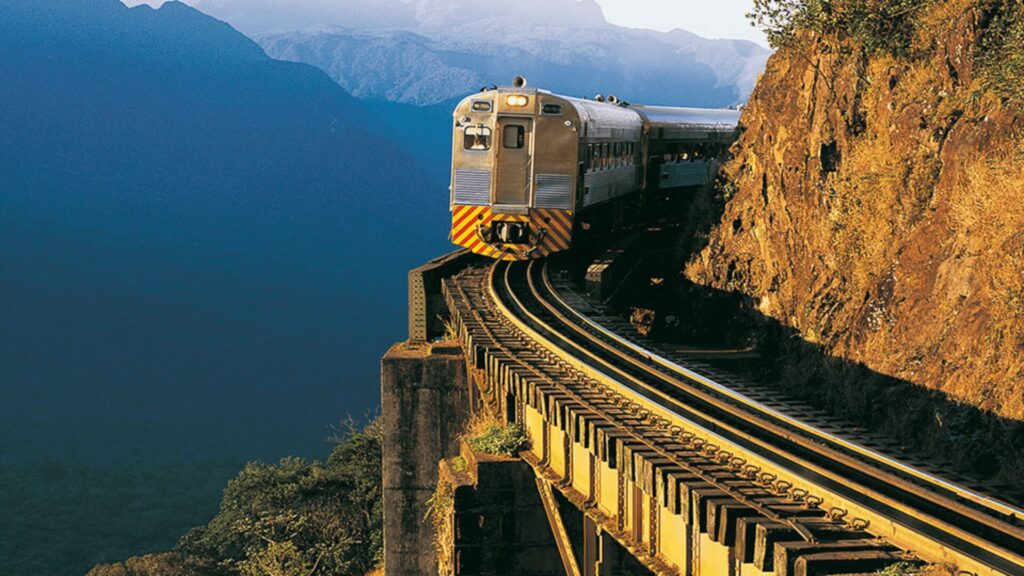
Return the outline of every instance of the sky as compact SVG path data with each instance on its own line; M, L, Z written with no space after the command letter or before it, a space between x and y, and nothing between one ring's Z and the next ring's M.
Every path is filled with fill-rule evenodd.
M753 0L597 0L609 22L623 26L664 31L680 28L707 38L737 38L751 40L767 47L767 40L761 31L751 26L745 15L753 6ZM122 0L129 5L144 3L159 5L165 0Z
M740 38L754 41L767 47L767 40L761 31L751 26L745 15L753 9L753 0L597 0L609 22L617 25L666 31L676 28L680 28L707 38Z

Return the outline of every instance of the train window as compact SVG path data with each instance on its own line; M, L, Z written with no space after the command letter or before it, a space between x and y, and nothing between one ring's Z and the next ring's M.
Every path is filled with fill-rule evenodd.
M492 109L492 102L488 101L473 101L472 106L472 111L485 112L490 112Z
M608 143L604 143L601 145L602 149L602 168L608 168L610 165L610 146Z
M504 148L511 149L518 149L523 148L525 141L525 130L523 126L517 125L509 125L504 128L502 136L502 143Z
M469 126L464 129L464 149L469 150L488 150L491 146L491 129L482 125Z
M562 106L558 104L543 104L541 111L543 115L562 115Z

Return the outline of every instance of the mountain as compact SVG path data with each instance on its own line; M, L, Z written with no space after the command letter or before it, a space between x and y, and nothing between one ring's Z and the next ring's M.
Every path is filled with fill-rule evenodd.
M224 481L246 460L315 451L336 421L346 413L361 415L377 404L378 355L403 334L406 269L445 250L446 182L432 179L359 102L313 66L271 60L258 45L225 24L180 3L129 9L116 0L6 0L0 4L0 316L0 485L0 574L81 574L95 563L171 546L184 531L209 519Z
M188 0L199 9L229 22L254 38L275 58L312 64L328 72L346 90L360 98L416 105L450 104L452 100L491 84L507 84L515 75L524 74L534 85L577 96L614 93L632 102L669 105L726 106L745 102L770 53L767 49L747 41L705 39L680 29L665 33L621 27L608 23L595 0L521 0L513 3L484 0Z
M602 28L607 25L600 7L594 0L520 0L516 2L496 2L488 0L338 0L195 0L190 3L203 12L232 23L245 33L251 35L319 28L342 24L349 27L367 29L405 29L432 28L450 29L453 25L470 24L483 20L505 21L523 25Z
M255 36L266 52L277 59L306 63L326 71L333 80L376 112L388 131L403 141L417 143L417 154L439 179L445 179L450 161L450 113L456 101L488 84L509 84L514 76L524 74L532 85L566 94L587 97L611 93L637 103L718 107L744 103L766 61L769 51L748 41L708 40L681 30L666 33L615 27L592 15L587 2L555 2L548 12L531 0L531 14L557 14L575 9L581 12L578 18L563 17L539 24L517 13L500 19L492 14L506 4L464 0L456 4L477 6L478 11L428 12L438 4L426 1L416 3L418 20L406 23L408 29L383 29L380 20L355 20L367 27L301 31ZM450 15L470 15L462 23ZM569 26L576 21L589 22L589 26ZM334 20L351 25L353 19Z
M725 106L745 101L769 53L751 42L730 40L707 40L682 30L666 33L615 27L567 29L524 27L521 33L508 32L499 22L487 21L474 26L472 34L453 30L416 32L401 30L363 30L343 29L284 33L255 37L270 55L279 59L308 63L324 70L345 89L361 99L378 99L421 106L449 102L489 84L508 84L515 75L525 75L532 84L561 93L582 96L613 93L637 103Z
M381 128L398 141L415 144L415 154L434 179L447 180L450 161L450 114L456 101L490 84L508 84L514 76L525 75L531 84L561 93L585 97L610 93L636 103L719 107L745 103L770 51L749 41L709 40L679 29L666 33L609 25L595 0L522 0L514 3L466 0L186 0L191 4L231 23L254 38L273 58L309 64L321 69L375 113Z

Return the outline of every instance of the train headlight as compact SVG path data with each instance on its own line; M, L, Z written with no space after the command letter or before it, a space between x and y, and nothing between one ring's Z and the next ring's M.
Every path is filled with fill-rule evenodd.
M506 97L506 104L511 107L524 107L528 105L529 101L528 97L524 95L515 95L513 94Z

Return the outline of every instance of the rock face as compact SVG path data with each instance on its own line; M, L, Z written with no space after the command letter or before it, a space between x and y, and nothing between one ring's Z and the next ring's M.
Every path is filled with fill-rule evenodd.
M863 364L874 371L913 383L1006 419L1024 420L1024 201L1024 150L1021 117L982 86L975 57L987 19L979 2L960 0L938 4L923 14L914 40L915 58L901 58L869 52L850 40L821 35L804 35L801 48L783 48L772 57L742 119L745 130L725 171L726 209L706 248L689 261L685 275L696 283L752 296L759 311L789 327L831 355Z

